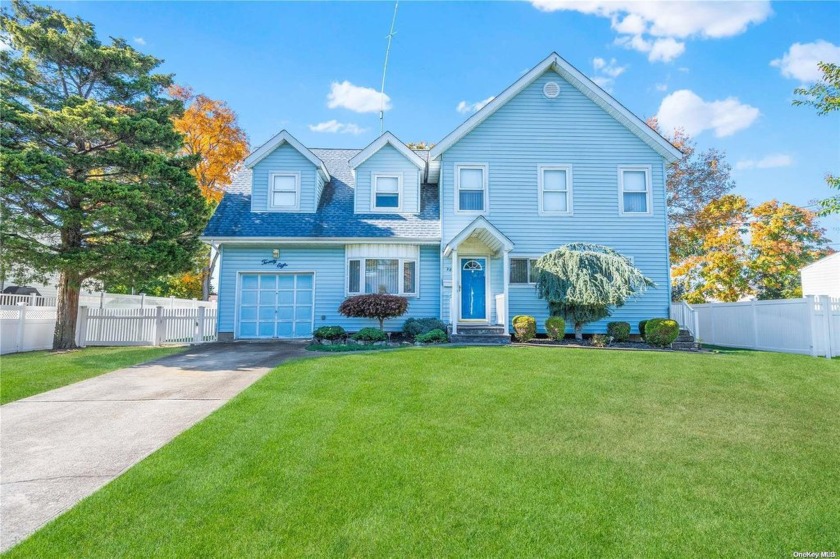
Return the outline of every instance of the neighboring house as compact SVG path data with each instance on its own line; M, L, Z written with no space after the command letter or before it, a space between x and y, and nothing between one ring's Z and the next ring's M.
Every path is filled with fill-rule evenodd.
M608 245L630 258L658 286L615 312L612 320L627 320L635 327L639 320L668 315L670 290L665 197L665 166L680 157L680 152L560 56L553 53L428 151L413 151L388 132L362 150L308 149L284 130L248 157L243 174L237 176L206 229L203 240L220 246L219 339L304 338L321 325L341 325L352 332L376 322L342 317L337 310L343 299L352 294L386 292L409 297L409 311L404 317L386 322L386 330L398 330L407 317L440 317L456 330L463 325L500 325L508 331L512 315L536 315L540 331L549 312L530 281L534 259L565 243L582 241ZM589 324L585 332L604 332L604 322Z
M823 258L801 269L801 278L803 295L827 295L833 297L840 297L840 252L838 252Z

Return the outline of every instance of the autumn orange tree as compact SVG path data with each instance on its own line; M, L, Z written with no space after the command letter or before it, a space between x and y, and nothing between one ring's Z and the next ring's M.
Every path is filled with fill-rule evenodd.
M754 291L759 299L770 299L802 297L800 269L824 256L830 252L824 230L816 224L816 213L793 205L772 200L753 207L750 228L750 257L747 265Z
M186 111L173 119L174 128L184 136L184 150L190 155L198 156L198 162L191 171L207 203L214 209L224 195L224 190L240 167L249 150L247 137L243 129L239 126L236 113L225 103L194 92L191 88L177 85L170 88L170 95L184 103ZM206 247L199 260L204 264L199 268L201 283L200 297L205 300L210 296L210 281L218 259L219 251ZM174 279L175 285L181 289L186 285L195 286L194 278L196 270Z

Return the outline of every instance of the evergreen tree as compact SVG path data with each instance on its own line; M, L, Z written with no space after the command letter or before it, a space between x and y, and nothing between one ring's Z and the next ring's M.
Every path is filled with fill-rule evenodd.
M655 287L654 283L631 264L630 260L614 250L604 246L584 243L573 243L562 246L538 259L536 265L536 288L539 296L547 301L551 316L561 316L574 324L576 339L582 339L582 329L585 324L610 316L610 308L623 306L628 299L642 293L649 287Z
M165 95L172 76L153 73L162 61L138 52L120 38L105 44L98 39L92 24L49 7L16 1L0 13L0 31L11 48L0 52L2 99L0 103L0 164L2 174L0 239L4 264L17 277L59 273L59 303L53 348L74 348L79 290L84 279L95 278L108 282L130 282L139 277L162 276L188 269L193 255L200 245L198 238L209 212L190 170L195 164L194 158L178 155L183 141L170 120L184 109L182 103Z

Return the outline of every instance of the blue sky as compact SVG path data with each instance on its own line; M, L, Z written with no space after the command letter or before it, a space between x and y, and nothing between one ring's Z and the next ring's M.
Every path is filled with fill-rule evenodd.
M840 173L840 114L818 117L813 109L791 106L794 88L814 77L817 58L840 62L840 2L665 3L537 0L532 3L470 3L402 2L399 7L386 87L386 127L403 140L436 142L461 123L477 104L501 91L553 50L608 89L617 99L642 118L658 114L665 123L686 126L702 148L714 146L726 151L738 191L755 203L774 198L806 206L829 193L823 178L827 172ZM141 50L166 60L162 70L176 74L176 81L230 104L255 147L284 127L310 147L363 147L378 135L379 90L386 42L394 3L73 2L56 4L60 9L93 22L101 36L123 36ZM822 220L833 240L840 241L840 217Z

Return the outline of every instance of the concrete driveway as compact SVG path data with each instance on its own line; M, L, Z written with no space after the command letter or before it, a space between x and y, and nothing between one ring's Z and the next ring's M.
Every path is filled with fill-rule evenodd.
M264 343L260 344L213 344L192 348L183 353L106 374L5 405L0 408L0 552L8 549L211 413L283 361L306 354L304 345L293 343Z

